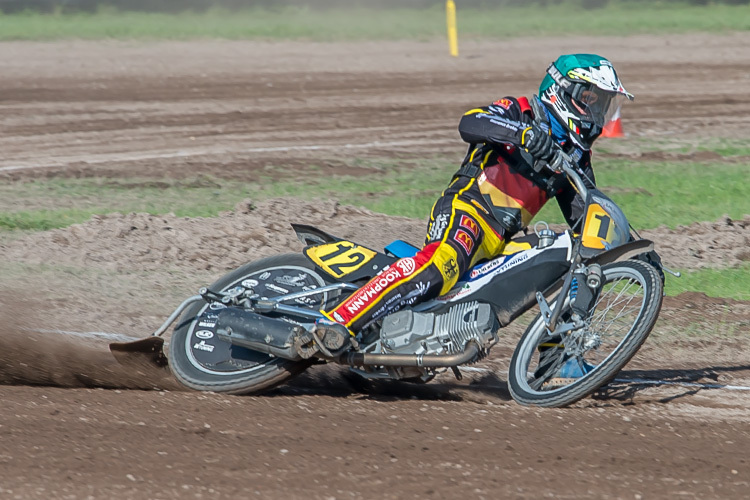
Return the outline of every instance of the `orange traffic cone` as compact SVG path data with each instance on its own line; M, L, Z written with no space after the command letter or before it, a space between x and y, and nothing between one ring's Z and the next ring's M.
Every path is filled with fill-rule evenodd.
M604 126L601 136L609 138L615 138L624 137L624 134L621 122L620 109L619 107L613 116L612 120Z

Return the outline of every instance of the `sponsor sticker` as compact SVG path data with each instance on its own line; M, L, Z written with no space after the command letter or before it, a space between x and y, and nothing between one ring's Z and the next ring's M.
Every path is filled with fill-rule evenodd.
M245 288L253 288L257 286L258 286L259 282L257 280L253 279L246 279L241 282L241 286Z
M289 290L279 286L272 283L267 283L264 285L266 289L276 292L280 294L285 294L289 293Z
M428 234L430 242L431 241L441 240L444 232L447 227L449 219L449 214L438 214L435 218L431 225Z
M263 273L258 277L259 279L264 281L268 279L271 275L271 273L267 271Z
M294 301L300 304L311 306L313 306L317 305L317 301L316 300L311 298L312 297L300 297L295 299L294 300Z
M410 305L417 301L419 297L420 297L426 294L430 286L431 281L425 282L427 283L421 282L416 283L415 289L407 293L399 303L399 308L406 305Z
M193 348L207 352L213 352L215 348L215 346L211 344L208 344L204 341L206 340L202 340L198 343L194 344Z
M206 330L200 330L195 332L195 336L199 338L200 339L209 339L213 338L214 334L212 331Z
M451 258L443 265L443 274L449 279L451 279L457 275L458 271L458 267L455 259Z
M377 320L389 313L400 307L399 303L397 303L402 297L400 293L398 293L387 300L372 316L372 320Z
M473 248L474 243L473 238L465 231L460 229L455 232L454 239L463 249L468 257L470 255Z
M390 287L393 283L402 279L405 277L400 267L396 266L389 266L380 273L372 280L349 298L342 304L350 314L355 315L370 303L372 299L377 297L385 290Z
M282 285L289 286L300 287L305 285L306 274L301 273L296 276L283 275L274 279L275 282Z
M503 108L507 110L511 108L512 102L511 100L506 98L502 98L492 103L496 106L502 107Z
M476 269L472 270L470 276L473 278L484 275L492 271L503 272L527 260L530 256L530 252L520 252L511 256L501 257L487 263Z
M470 285L466 282L461 288L452 290L445 295L436 298L437 301L449 301L468 294L473 291Z
M566 80L562 74L553 63L548 67L547 71L556 83L565 89L569 88L572 84L570 81Z
M413 258L402 258L394 264L399 267L401 271L403 276L408 276L412 274L416 268L416 264Z
M466 215L462 215L460 221L459 226L464 228L468 230L474 238L477 238L479 234L479 226L476 220Z
M521 122L514 120L506 120L498 117L496 118L490 118L490 122L494 124L507 129L513 132L517 132L525 128Z

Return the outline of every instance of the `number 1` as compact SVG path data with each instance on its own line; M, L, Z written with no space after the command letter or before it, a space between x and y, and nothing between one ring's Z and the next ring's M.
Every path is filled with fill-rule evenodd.
M593 217L600 221L599 231L598 229L597 237L601 239L606 239L609 230L609 226L611 219L608 215L596 215Z

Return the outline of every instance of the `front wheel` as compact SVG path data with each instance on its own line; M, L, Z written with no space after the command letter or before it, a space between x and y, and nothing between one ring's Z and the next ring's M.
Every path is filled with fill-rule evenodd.
M282 383L310 366L311 361L289 361L231 344L217 338L215 327L219 309L226 307L221 304L201 301L188 308L182 315L170 341L169 350L169 365L176 378L187 387L198 390L238 394L257 393L271 388ZM245 265L225 275L209 287L213 292L222 292L239 286L253 289L267 298L321 287L328 284L304 256L297 254L287 254L263 259ZM296 299L296 305L317 310L326 307L333 297L329 291ZM287 320L295 320L289 316Z
M513 398L521 404L548 407L561 407L569 405L589 395L613 379L638 350L648 336L656 321L661 307L663 287L656 270L648 264L634 260L609 263L602 267L604 285L594 306L585 321L585 326L562 336L550 336L541 315L537 316L525 332L515 350L510 363L508 378L509 389Z

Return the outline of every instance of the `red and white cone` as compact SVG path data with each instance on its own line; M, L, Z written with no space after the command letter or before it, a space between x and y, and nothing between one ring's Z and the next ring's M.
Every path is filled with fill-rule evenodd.
M619 138L625 136L622 126L620 112L620 108L618 108L613 116L612 120L606 124L603 128L601 136L609 138Z

